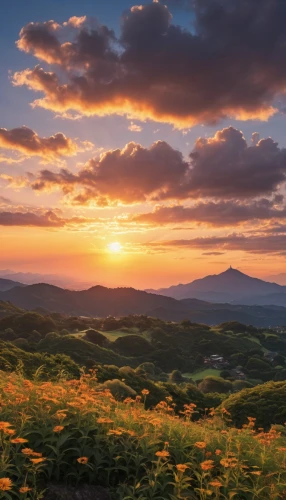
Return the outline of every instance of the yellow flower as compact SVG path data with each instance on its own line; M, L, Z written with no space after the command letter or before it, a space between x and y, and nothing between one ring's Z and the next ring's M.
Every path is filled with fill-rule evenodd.
M176 466L177 470L184 473L185 472L187 468L189 468L187 465L183 464L177 464Z
M197 442L193 445L196 447L200 449L202 449L206 448L206 443L204 442Z
M23 438L17 437L19 438L15 438L11 440L11 443L16 444L22 444L28 442L28 440Z
M88 460L88 457L79 457L77 460L78 463L83 464L87 464Z
M53 429L54 432L57 433L61 432L64 428L64 426L55 426Z
M222 484L220 481L216 480L209 482L209 485L215 487L215 488L219 488L223 485Z
M11 479L7 478L1 478L0 481L0 491L6 491L11 490L12 486L12 482Z
M157 451L155 454L157 457L164 458L168 457L170 455L168 451L164 450L160 451Z
M203 462L202 461L201 466L202 470L207 471L213 468L214 467L213 463L214 464L213 460L207 460Z
M28 486L24 486L20 488L19 491L21 493L28 493L26 492L31 491L32 488L26 487Z

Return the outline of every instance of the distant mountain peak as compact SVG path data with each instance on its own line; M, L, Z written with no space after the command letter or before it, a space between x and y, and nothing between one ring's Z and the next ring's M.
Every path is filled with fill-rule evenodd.
M189 283L172 286L167 289L161 289L156 292L176 299L195 298L212 302L227 302L238 301L243 304L256 297L259 303L260 297L275 294L286 293L286 288L276 283L270 283L248 275L235 268L230 265L226 270L218 274L210 275L195 280ZM272 304L272 297L269 298Z

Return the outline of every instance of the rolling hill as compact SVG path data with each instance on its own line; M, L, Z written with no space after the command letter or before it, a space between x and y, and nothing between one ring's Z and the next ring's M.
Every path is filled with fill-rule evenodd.
M211 303L195 299L187 299L179 300L161 295L149 293L131 288L118 288L112 289L100 286L96 286L84 291L73 291L46 284L38 284L22 287L17 287L0 293L0 301L8 301L18 307L28 310L36 310L43 313L56 312L67 315L93 317L119 316L139 314L151 316L170 321L179 321L186 319L211 325L226 321L237 321L261 327L278 326L286 325L286 308L277 306L253 306L237 305L226 303Z

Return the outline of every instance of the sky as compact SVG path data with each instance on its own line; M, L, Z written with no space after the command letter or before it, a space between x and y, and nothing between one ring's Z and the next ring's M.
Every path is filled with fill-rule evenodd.
M220 273L231 265L249 275L265 278L286 272L286 212L285 191L286 171L285 100L286 78L286 4L278 0L173 0L136 3L123 0L97 2L93 0L67 1L10 0L3 5L0 23L0 89L0 268L21 272L64 275L85 283L142 288L158 288L191 281L202 276Z

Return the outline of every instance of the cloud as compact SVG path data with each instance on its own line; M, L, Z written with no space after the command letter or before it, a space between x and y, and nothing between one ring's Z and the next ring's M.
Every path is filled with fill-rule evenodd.
M0 196L0 205L6 205L11 204L11 200L3 196Z
M158 2L134 7L124 13L121 22L121 31L119 37L109 28L82 17L74 17L61 25L53 21L30 23L22 28L17 45L19 49L50 65L49 72L39 66L14 73L13 85L24 85L33 90L41 93L43 97L34 101L34 105L62 113L74 112L89 115L103 116L113 114L126 115L132 119L148 119L171 123L178 127L186 128L198 123L213 123L226 117L233 117L244 120L251 118L266 120L276 112L275 101L285 93L286 79L286 68L284 63L286 55L286 3L282 1L216 0L196 0L190 2L192 30L188 30L173 23L171 14L166 6Z
M7 174L0 174L0 179L2 179L7 183L8 187L17 190L22 189L29 186L32 179L33 179L33 175L28 173L27 172L26 176L20 176L22 175L16 176L11 176Z
M134 132L141 132L143 130L141 126L136 124L132 122L131 122L129 126L128 125L128 130Z
M0 226L25 226L36 227L51 228L76 227L81 225L85 225L97 222L97 219L91 219L83 217L79 217L65 218L59 216L54 212L50 210L40 213L30 212L32 211L21 212L17 211L13 212L10 211L0 212Z
M3 148L18 152L25 157L35 156L39 156L46 162L56 161L63 156L72 156L76 154L78 149L77 144L60 132L54 135L46 138L42 138L35 132L31 129L25 126L8 130L0 127L0 148ZM20 161L18 160L1 157L0 161L5 161L8 163L15 163Z
M277 143L271 138L261 139L256 144L248 146L242 132L232 127L229 127L216 132L214 136L209 138L201 138L197 140L194 148L190 155L190 164L191 168L188 181L181 187L182 195L185 189L188 194L194 197L204 197L208 196L230 198L245 198L274 192L286 178L286 149L279 148Z
M110 203L121 203L130 204L147 201L198 199L229 200L243 200L274 194L286 180L286 149L280 148L272 138L262 139L255 144L248 145L241 132L233 127L229 127L216 132L214 136L209 138L198 138L187 162L182 154L163 141L154 142L148 149L131 141L124 148L103 152L100 156L91 159L75 174L67 169L62 169L57 173L43 169L31 186L36 190L47 190L60 189L77 204L86 204L92 201L100 205L106 205ZM153 215L144 215L146 221L159 216L171 219L176 216L182 220L190 220L194 217L203 221L211 218L210 208L214 209L213 218L224 217L229 221L241 221L256 217L272 217L271 208L266 201L261 200L246 206L242 204L216 204L207 206L203 204L188 209L180 207L171 209L165 208ZM277 210L277 217L281 215Z
M231 201L207 202L203 203L201 202L189 207L185 207L181 205L171 206L156 206L153 212L131 215L129 221L137 223L141 223L154 226L168 225L172 225L180 223L188 223L193 222L197 224L205 224L218 227L237 225L249 221L274 219L279 218L286 219L286 206L276 205L276 200L261 199L247 204Z
M160 250L161 248L165 251L168 248L182 248L205 249L212 249L209 251L243 251L247 253L260 254L271 254L286 255L285 247L286 245L286 234L260 235L252 235L247 237L243 234L234 234L223 236L200 237L186 240L172 240L157 242L152 242L148 244L149 247Z
M224 255L224 252L203 252L202 255L209 256L215 256Z
M110 150L101 154L99 158L91 159L76 175L66 169L61 169L58 174L48 170L42 170L39 176L32 184L33 189L40 191L56 188L62 189L65 194L72 194L74 203L85 204L94 199L100 205L106 205L110 203L120 202L130 204L138 202L143 202L148 198L170 190L172 185L177 183L187 171L189 165L183 159L182 154L174 149L165 142L157 141L149 149L133 142L128 143L123 149ZM76 193L77 187L84 187L83 191Z

